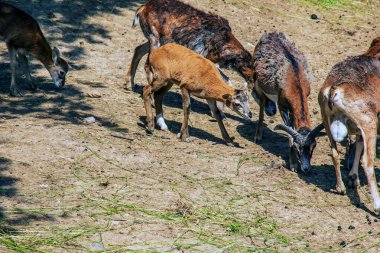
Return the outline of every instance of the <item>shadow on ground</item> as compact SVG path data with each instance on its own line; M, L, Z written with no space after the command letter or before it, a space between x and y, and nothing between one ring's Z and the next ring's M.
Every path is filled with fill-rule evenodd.
M33 221L48 220L54 220L53 216L29 213L27 211L18 209L6 209L6 207L1 204L0 207L0 236L5 238L9 235L14 235L12 234L18 233L17 226L24 226L29 224ZM10 176L4 174L12 164L12 161L4 157L0 157L0 203L5 203L2 199L9 198L13 198L17 197L17 189L15 185L18 180L17 178Z
M76 0L72 1L66 0L61 1L55 0L39 0L35 1L19 0L6 0L2 2L11 4L25 11L33 16L38 22L42 28L45 35L51 45L65 44L69 50L64 53L64 58L68 59L74 70L80 70L87 67L84 65L79 66L75 64L76 60L81 58L85 54L81 43L100 44L104 43L104 39L111 39L110 32L105 28L100 25L95 25L88 22L89 18L111 13L118 15L123 15L123 9L135 9L145 1L139 0L118 0L92 1ZM0 87L1 103L0 113L3 118L16 118L28 114L34 113L36 117L43 118L51 118L76 124L82 124L84 118L94 116L100 124L113 130L126 132L128 129L121 129L114 123L93 114L91 106L85 103L83 95L80 90L73 86L69 85L64 89L59 91L55 89L47 71L43 78L33 75L37 69L44 68L40 63L31 65L31 70L35 82L41 89L32 95L29 91L25 90L25 96L21 98L12 98L8 97L11 77L8 52L2 51L0 55L6 61L0 64ZM41 107L49 103L56 105L55 109L47 111ZM26 89L25 81L18 75L18 84L21 88ZM102 87L102 84L90 83L83 83L93 88ZM57 95L52 97L50 94Z

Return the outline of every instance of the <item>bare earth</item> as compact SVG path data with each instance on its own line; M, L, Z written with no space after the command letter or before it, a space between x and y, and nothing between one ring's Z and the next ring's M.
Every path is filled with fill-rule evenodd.
M52 45L58 45L74 68L68 75L67 86L63 91L55 91L47 72L37 61L33 61L34 75L41 89L33 94L27 90L22 98L9 97L10 71L8 54L4 43L0 43L0 130L0 252L290 252L380 252L380 221L373 212L363 170L360 190L348 189L348 197L335 194L335 177L326 136L321 138L314 153L312 175L297 174L280 166L287 156L287 140L283 135L272 130L281 120L279 116L265 119L264 140L259 146L252 142L259 107L252 101L253 121L249 123L228 111L227 130L241 146L235 149L224 145L216 122L210 117L207 105L202 100L192 100L191 129L192 143L181 142L176 138L182 118L181 99L175 88L165 99L165 112L170 132L157 131L149 137L144 130L145 112L140 94L145 78L141 63L137 76L139 87L137 93L123 89L125 75L135 47L145 41L140 29L131 29L135 9L145 1L138 0L72 1L58 0L7 0L32 14L39 22ZM321 121L316 96L332 65L350 55L356 55L365 51L373 38L380 35L380 3L376 1L355 2L350 6L327 9L297 1L189 0L191 4L204 10L210 10L227 18L240 41L252 52L260 36L266 31L282 31L304 52L308 59L313 79L310 100L313 127ZM235 74L227 70L231 78L237 82L243 81ZM95 124L86 124L85 118L95 116ZM318 20L310 19L312 13L318 14ZM19 78L19 85L25 84L24 78ZM102 95L98 99L89 96ZM347 177L348 171L342 173Z

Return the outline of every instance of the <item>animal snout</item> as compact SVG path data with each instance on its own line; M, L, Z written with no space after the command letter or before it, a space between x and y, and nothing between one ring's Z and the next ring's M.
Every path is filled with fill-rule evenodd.
M249 112L248 115L249 118L252 118L253 115L252 112Z

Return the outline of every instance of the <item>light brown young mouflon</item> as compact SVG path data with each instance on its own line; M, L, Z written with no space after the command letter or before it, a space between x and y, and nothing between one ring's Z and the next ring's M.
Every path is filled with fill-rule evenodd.
M56 48L52 49L43 34L36 20L23 11L13 6L4 3L0 3L0 39L6 42L10 57L11 73L12 71L10 90L11 95L16 96L20 96L22 95L16 84L16 66L20 65L26 77L30 89L34 90L37 88L32 79L29 69L27 54L30 54L37 58L45 67L49 72L56 87L62 87L65 83L65 77L68 71L69 66L65 60L60 57L60 51Z
M179 138L186 141L189 139L188 120L190 111L190 94L207 100L215 116L220 128L223 138L228 145L232 145L232 140L225 129L219 109L216 106L216 101L222 102L242 117L249 119L252 115L249 106L249 97L248 90L238 90L231 87L226 83L213 63L202 56L182 46L173 43L169 43L152 51L149 55L145 66L145 70L147 74L148 85L144 87L143 92L144 103L147 116L147 126L149 130L153 131L154 127L154 120L151 102L151 94L154 94L154 100L156 112L156 122L162 130L167 129L163 115L162 100L166 92L171 88L173 84L177 84L180 88L183 101L184 116Z
M258 142L262 140L262 128L264 117L264 108L267 115L271 116L275 115L277 110L276 103L284 122L284 125L277 125L275 129L281 130L287 132L290 136L289 140L290 144L289 151L289 165L291 169L299 169L306 172L311 168L310 162L316 143L315 139L323 128L323 124L318 126L312 131L308 102L308 97L310 93L310 84L308 80L308 67L305 56L296 48L295 44L289 41L283 33L270 33L262 36L254 51L254 79L255 83L253 96L258 98L260 107L259 121L255 135L255 141Z
M374 161L376 153L376 143L377 135L380 134L379 127L380 105L380 37L373 40L369 49L365 54L358 56L350 57L334 66L325 81L319 93L319 102L324 125L329 138L332 151L332 157L337 179L336 190L343 195L347 192L341 176L340 167L340 158L336 143L344 140L347 135L356 135L356 146L354 162L349 175L350 185L355 186L359 186L358 168L361 155L362 153L362 165L366 174L372 197L375 211L380 211L380 198L374 170Z

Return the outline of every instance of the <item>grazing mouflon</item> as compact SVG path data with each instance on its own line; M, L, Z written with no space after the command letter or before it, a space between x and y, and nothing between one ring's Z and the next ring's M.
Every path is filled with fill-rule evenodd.
M145 67L148 83L143 89L143 95L147 118L147 125L149 130L153 131L154 127L151 96L153 93L156 112L156 121L162 130L168 129L163 118L162 100L167 91L175 84L179 85L183 101L184 116L180 134L180 138L185 141L189 139L188 121L190 110L190 95L192 94L197 97L202 98L207 100L212 110L219 125L223 138L228 145L232 145L233 141L228 134L223 123L221 114L216 105L216 101L222 102L228 107L246 119L250 119L252 116L249 105L249 93L247 89L243 90L237 90L228 85L223 78L214 64L200 55L192 51L187 48L174 43L169 43L152 51L149 55Z
M310 171L310 160L316 144L315 139L319 133L323 129L323 125L320 125L311 131L311 126L308 102L308 97L310 93L310 85L308 79L308 67L305 56L297 49L295 45L288 40L283 33L270 33L262 36L254 51L254 79L255 83L253 95L259 99L260 111L258 124L255 135L255 141L258 142L262 140L262 128L264 117L264 107L268 115L273 116L276 112L276 107L268 107L268 100L273 104L276 103L283 119L285 125L278 125L275 129L286 131L290 136L290 151L289 162L290 168L295 169L299 168L303 171Z
M365 54L358 56L350 57L334 66L324 82L319 94L319 101L323 121L327 134L329 138L332 151L332 157L337 179L336 190L343 195L347 192L341 176L340 167L340 157L337 148L336 142L341 142L345 139L347 135L356 135L356 144L354 161L349 176L349 183L353 186L360 186L358 171L361 154L362 154L362 165L366 174L372 197L375 211L380 211L380 198L374 170L374 161L376 154L376 139L380 132L379 128L380 106L380 37L373 40L369 49Z
M126 80L127 85L131 82L132 89L134 86L134 78L140 59L151 50L167 43L174 42L190 49L202 55L223 68L227 67L236 70L248 83L250 88L252 88L253 82L253 64L251 55L234 36L227 20L217 15L210 13L206 13L180 1L176 0L151 0L137 9L133 25L134 28L139 23L144 35L149 41L137 47L136 47Z
M52 49L45 38L36 20L23 11L13 6L4 3L0 3L0 40L4 40L8 49L10 57L11 73L12 71L10 90L11 95L16 96L20 96L22 95L16 84L16 68L18 64L21 66L26 77L29 86L33 91L37 88L32 79L29 68L27 54L30 54L36 57L45 67L49 72L54 83L58 87L64 86L65 82L65 77L68 71L69 66L65 60L60 57L60 51L56 48Z

